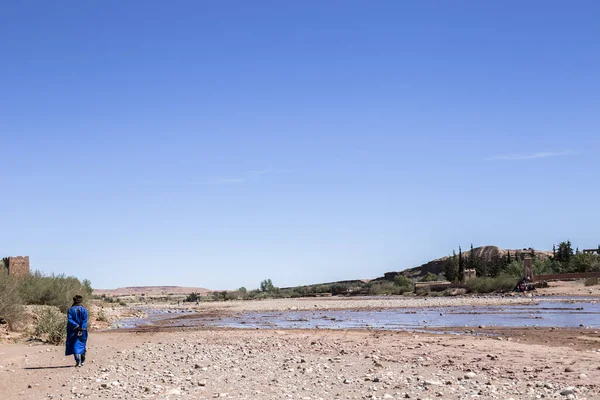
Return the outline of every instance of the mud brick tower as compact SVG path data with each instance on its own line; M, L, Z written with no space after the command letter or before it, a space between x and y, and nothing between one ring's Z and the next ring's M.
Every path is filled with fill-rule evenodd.
M29 274L30 270L30 265L29 256L20 256L16 257L7 257L2 259L0 263L0 269L3 265L8 271L9 275L14 276L25 276Z

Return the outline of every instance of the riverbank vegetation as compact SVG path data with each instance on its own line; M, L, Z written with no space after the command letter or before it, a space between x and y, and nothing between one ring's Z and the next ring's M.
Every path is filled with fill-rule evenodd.
M542 256L532 248L521 251L508 252L502 256L495 255L488 258L478 257L471 246L471 251L463 253L460 246L458 252L454 251L447 259L443 268L443 274L450 282L464 282L464 270L469 269L475 270L477 277L488 278L493 278L506 275L521 279L524 275L524 260L529 257L532 261L534 275L573 273L600 272L600 245L597 253L581 252L578 248L574 250L570 241L565 241L553 246L552 256Z
M22 277L11 276L4 270L0 268L0 324L7 324L10 329L14 329L24 316L24 305L39 305L48 306L60 313L62 319L66 319L65 314L71 305L73 297L77 294L84 296L84 303L91 296L92 290L91 284L88 280L81 281L75 277L63 275L46 275L37 271ZM53 325L58 318L49 311L42 315L38 315L38 322L47 326L39 328L42 330Z

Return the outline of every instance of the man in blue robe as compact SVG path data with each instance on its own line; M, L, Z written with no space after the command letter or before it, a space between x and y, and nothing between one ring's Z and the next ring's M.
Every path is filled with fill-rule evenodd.
M87 328L88 326L88 315L87 310L82 306L83 297L77 294L73 299L73 304L68 313L67 333L66 344L66 350L65 355L74 355L77 367L80 367L84 365L86 356L86 345L88 334Z

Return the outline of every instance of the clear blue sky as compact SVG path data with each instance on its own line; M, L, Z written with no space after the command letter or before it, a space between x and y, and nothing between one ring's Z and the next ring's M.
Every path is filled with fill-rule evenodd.
M599 245L600 157L600 4L596 1L391 1L190 1L4 2L0 9L0 255L30 255L33 269L89 278L95 288L167 284L221 289L256 286L267 277L280 286L379 276L387 271L404 269L447 254L460 245L549 248L567 238L580 248Z

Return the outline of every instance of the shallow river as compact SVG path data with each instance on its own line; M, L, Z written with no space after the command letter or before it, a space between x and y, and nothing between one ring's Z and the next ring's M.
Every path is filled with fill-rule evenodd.
M217 317L194 312L166 313L161 309L142 308L147 314L147 318L134 318L118 321L115 327L126 328L157 324L169 326L207 326L214 327L283 329L300 328L344 329L353 328L367 328L397 330L416 330L424 328L493 326L514 327L538 326L543 327L578 327L582 326L596 328L600 327L600 301L596 299L574 299L554 298L529 305L481 306L460 307L402 308L361 311L346 310L322 311L249 312Z

